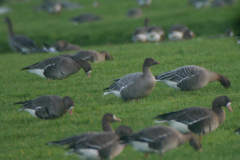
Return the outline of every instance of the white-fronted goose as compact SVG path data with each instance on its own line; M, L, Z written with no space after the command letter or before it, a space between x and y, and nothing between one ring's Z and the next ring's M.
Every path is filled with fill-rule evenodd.
M112 159L119 155L122 151L125 148L126 144L121 144L121 142L120 138L125 137L133 133L132 129L129 127L125 126L121 126L117 128L116 133L112 132L98 132L100 133L95 132L91 132L82 134L82 138L83 136L84 138L76 140L74 143L70 145L67 149L71 149L72 150L67 153L68 154L76 153L81 159L88 160L110 159ZM52 142L48 143L46 144L52 144ZM88 134L88 136L85 135Z
M222 107L223 106L227 108L231 111L232 111L230 98L226 96L219 96L213 101L212 105L212 109L203 107L191 107L181 110L168 113L159 115L154 118L157 119L162 119L159 121L155 121L158 122L169 122L171 126L172 126L181 131L189 130L197 134L201 137L202 135L207 134L213 131L219 127L224 121L226 116L225 117L225 112Z
M9 17L5 17L4 21L8 24L9 34L8 36L9 44L14 51L17 52L24 53L39 52L37 51L42 52L42 50L38 48L37 47L34 41L32 40L28 37L21 35L14 34L12 25L11 20Z
M47 78L48 80L55 79L62 79L66 78L71 75L77 73L82 67L89 78L91 73L92 69L91 65L86 61L82 59L77 60L75 61L70 58L66 56L56 56L58 57L54 57L46 59L41 62L39 62L21 69L22 70L28 70L27 72L36 74L44 78Z
M157 62L153 59L151 58L147 58L144 60L143 67L143 73L140 72L136 73L129 74L121 78L114 80L115 82L108 87L103 90L108 90L102 95L112 94L117 95L115 96L120 97L125 101L143 98L149 95L152 91L154 87L155 83L155 79L150 70L150 67L154 65L159 64L159 62Z
M62 146L67 145L71 145L79 141L81 141L87 138L87 137L95 134L99 132L87 132L82 134L69 137L58 141L53 141L46 144L49 145L58 145ZM117 118L114 114L110 113L107 113L103 116L102 121L102 127L103 131L107 132L111 132L113 133L114 131L110 125L110 123L118 121L121 121L121 119Z
M153 126L144 129L133 134L124 139L124 143L128 143L132 145L135 150L138 151L146 153L145 156L146 158L148 155L148 153L157 153L162 156L164 153L181 145L189 141L190 145L196 150L201 150L202 147L201 144L196 137L194 133L191 132L181 133L175 129L171 127L167 126Z
M136 29L132 36L132 40L135 42L146 42L147 40L147 36L148 26L149 20L147 17L144 22L145 26L144 27L140 27Z
M53 45L49 45L45 43L44 44L44 45L45 48L43 48L47 50L45 51L56 53L56 52L69 51L79 51L82 49L77 45L71 44L63 40L60 40L58 41L54 44Z
M113 60L113 56L108 53L105 51L103 51L99 53L97 51L91 50L82 50L72 56L71 58L74 60L81 58L79 59L84 59L88 61L94 62L96 63L101 62L105 60Z
M195 35L193 31L190 31L188 27L184 25L180 24L176 24L174 25L170 28L168 36L170 40L183 40L190 39L194 37L195 37Z
M151 28L150 26L147 32L147 40L150 42L154 42L163 41L165 39L164 30L160 27L155 26L151 26Z
M129 9L127 12L127 17L133 18L137 18L142 17L142 13L143 14L141 9Z
M99 16L88 13L85 14L83 14L72 18L69 20L75 24L87 22L98 21L103 19Z
M162 82L175 89L183 91L200 89L207 85L208 83L218 81L222 84L223 87L226 88L230 87L230 81L224 76L220 74L211 71L202 67L197 66L193 65L187 65L189 66L184 66L168 72L163 73L157 76L155 76L156 80Z
M237 129L233 132L236 132L239 136L240 134L240 128L238 129Z
M18 111L23 110L30 113L33 116L42 119L53 119L58 118L62 116L68 111L72 114L72 110L74 107L74 102L69 96L65 96L64 98L59 97L61 96L53 95L45 95L29 101L14 103L17 104L22 104L23 108Z
M136 0L139 6L142 7L151 5L152 0Z

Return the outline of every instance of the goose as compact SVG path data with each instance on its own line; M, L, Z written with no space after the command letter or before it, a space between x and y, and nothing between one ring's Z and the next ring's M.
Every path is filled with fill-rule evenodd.
M126 144L121 144L121 140L120 139L129 135L133 133L132 129L130 127L126 126L121 126L116 129L116 133L112 132L90 132L79 135L82 138L77 139L67 148L65 149L71 149L71 151L67 152L67 155L75 153L82 159L85 160L91 160L108 159L112 159L119 155L123 150L126 146ZM46 144L48 145L53 143L51 142L50 142Z
M240 128L238 129L237 129L233 132L236 132L238 136L239 134L240 136Z
M189 4L193 5L194 7L198 9L206 7L209 7L211 4L212 0L189 0Z
M72 116L72 111L74 107L74 101L68 96L66 96L62 98L60 96L54 95L45 95L28 101L15 103L16 104L22 104L23 108L18 110L20 111L22 110L28 112L33 116L42 119L55 119L61 117L68 111Z
M152 0L136 0L139 6L142 7L151 5Z
M42 50L38 48L37 47L34 41L32 40L28 37L22 35L18 35L13 32L13 28L12 26L11 19L9 17L5 17L4 20L8 25L9 33L8 37L9 43L9 44L14 51L17 52L27 54L25 53L38 52L42 52Z
M145 26L144 27L140 27L136 29L132 36L132 40L136 43L137 42L146 42L147 40L147 36L148 26L149 20L147 17L144 22Z
M149 95L152 91L154 87L155 83L155 79L150 70L150 67L154 65L159 64L159 62L157 62L153 59L151 58L147 58L144 60L143 67L143 73L140 72L129 74L121 78L119 78L114 80L115 82L113 83L108 87L103 90L108 90L102 95L113 94L117 96L117 97L121 97L124 101L128 101L130 100L143 98Z
M164 31L161 27L153 26L151 28L150 26L147 32L147 40L150 42L154 42L163 41L165 38Z
M62 79L66 78L71 75L77 73L82 67L89 78L91 73L92 69L91 65L86 61L82 59L79 59L75 61L65 55L66 56L59 56L46 59L41 62L39 62L21 69L22 70L28 70L27 72L36 74L44 78L46 78L49 80L48 81L52 79Z
M129 9L127 12L127 17L133 18L137 18L142 17L142 13L143 14L141 9Z
M71 18L70 21L71 22L75 24L87 22L98 21L103 19L99 16L88 13L87 13L85 14L84 14Z
M82 59L86 59L88 61L94 62L96 63L101 62L105 60L113 60L113 56L108 53L105 51L103 51L99 53L97 51L91 50L82 50L72 56L71 58L74 60L81 58Z
M93 135L97 133L100 133L98 132L86 132L88 133L84 133L79 135L72 136L61 140L49 142L48 141L47 145L57 145L61 146L70 145L74 144L76 142L81 141L85 139L89 136ZM110 113L106 113L102 118L102 128L104 132L110 132L114 133L114 131L110 125L110 123L116 122L117 121L121 121L121 119L117 118L114 114Z
M58 41L54 44L53 45L49 45L46 43L44 43L44 48L47 52L58 53L56 52L69 51L79 51L82 49L77 45L71 44L63 40L60 40Z
M160 121L156 121L156 123L162 123L166 122L170 123L170 125L182 132L189 130L199 135L200 138L204 135L209 133L213 131L219 127L224 121L226 116L222 106L224 106L229 110L232 112L231 103L231 101L229 97L225 96L220 96L216 98L215 99L212 104L212 109L203 107L193 106L195 107L190 107L185 109L164 114L157 115L154 119L161 119Z
M167 126L152 126L139 131L124 138L122 138L124 144L125 143L130 144L136 151L143 152L145 153L145 157L147 158L149 153L157 153L161 156L166 152L175 148L189 141L190 145L196 150L200 150L201 151L202 146L198 139L196 137L194 133L190 132L181 133L175 129L171 127Z
M224 88L226 88L230 87L230 81L224 76L220 74L211 71L202 67L197 66L193 65L188 65L186 66L180 67L171 71L166 72L159 75L155 76L156 80L162 82L175 89L182 91L191 90L195 90L200 89L206 86L208 83L218 81L221 83Z
M195 37L195 35L193 31L190 31L188 27L184 25L180 24L176 24L174 25L169 29L169 33L168 36L170 40L183 40L190 39L194 37Z

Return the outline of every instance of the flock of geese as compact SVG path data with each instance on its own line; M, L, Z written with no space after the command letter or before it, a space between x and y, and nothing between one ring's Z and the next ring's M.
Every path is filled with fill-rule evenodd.
M131 145L135 150L145 153L145 158L150 153L156 153L160 155L185 143L189 142L193 149L201 151L202 146L200 141L203 135L210 133L219 127L225 120L225 112L223 106L232 111L230 98L227 96L219 96L214 99L212 103L212 109L198 106L191 107L180 110L158 115L153 119L157 119L156 123L168 123L170 126L161 125L149 127L139 131L135 132L128 126L119 126L115 131L111 128L110 123L121 120L111 113L105 114L102 119L102 124L103 132L89 132L69 137L56 141L48 142L47 145L54 145L67 146L68 154L76 153L82 159L90 160L105 159L112 159L119 155L127 145ZM150 67L160 63L151 58L146 58L143 63L142 72L128 74L120 78L114 79L112 84L108 87L104 89L103 95L113 94L125 101L131 101L138 100L147 96L153 91L156 82L162 82L175 89L182 91L196 90L204 87L209 83L219 81L224 88L230 87L230 80L223 75L216 73L205 68L193 65L183 66L155 76L150 72ZM38 48L34 42L26 36L18 35L13 32L11 19L7 16L4 20L8 23L9 31L9 43L14 51L22 53L47 52L78 51L76 54L66 54L46 59L23 68L20 70L27 70L27 72L36 74L48 80L63 79L68 77L76 73L82 68L89 78L92 70L92 66L88 61L97 63L106 60L113 60L113 56L105 51L99 52L92 50L82 50L78 45L70 44L63 39L51 45L44 43L44 49ZM68 96L62 97L55 95L45 95L35 99L23 102L19 102L14 104L21 104L24 111L28 112L33 116L42 119L55 119L61 117L68 112L71 114L74 107L74 100ZM149 18L145 18L145 27L138 28L134 33L132 38L134 42L161 41L165 39L164 32L162 28L154 26L148 27ZM184 25L176 24L170 29L168 37L173 40L190 39L196 35ZM142 0L139 4L146 3L151 3L151 0ZM235 131L240 133L240 128ZM198 135L199 139L195 136Z

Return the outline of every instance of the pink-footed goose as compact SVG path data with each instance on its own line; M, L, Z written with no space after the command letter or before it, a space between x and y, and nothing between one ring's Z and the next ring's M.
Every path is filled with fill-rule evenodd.
M141 7L150 6L152 2L152 0L136 0L139 6Z
M58 41L54 44L53 45L49 45L46 43L44 43L44 50L46 50L48 52L53 53L67 51L79 51L82 49L77 45L71 44L63 40L60 40Z
M168 113L159 115L154 118L155 119L162 119L158 121L155 122L158 123L163 123L167 122L168 123L175 128L182 132L189 130L200 136L201 139L202 135L207 134L213 131L219 127L224 121L226 116L225 117L225 112L222 107L223 106L227 108L228 110L232 111L230 98L226 96L220 96L216 98L215 99L212 104L212 109L203 107L191 107L181 110Z
M76 153L81 159L88 160L110 159L112 159L119 155L123 150L126 146L126 144L121 144L122 141L120 139L124 137L126 137L132 134L134 132L133 131L130 127L126 126L119 126L116 130L116 132L92 132L84 133L80 135L78 135L79 139L76 139L74 142L70 143L68 148L65 149L70 150L68 149L72 150L66 153L68 154L66 155ZM54 142L50 142L46 145L52 144L56 144Z
M145 153L145 157L147 158L149 153L156 153L160 155L161 156L166 152L175 148L189 141L190 145L196 150L200 150L201 151L202 146L198 139L196 137L194 133L190 132L181 133L175 129L171 127L167 126L153 126L144 129L133 134L122 139L125 143L130 144L136 151L143 152Z
M42 119L54 119L58 118L62 116L68 111L72 114L72 111L74 107L74 102L69 96L65 96L64 98L59 97L61 96L53 95L45 95L29 101L14 103L17 104L23 104L21 105L25 108L20 109L19 111L23 110L30 113L33 116Z
M181 24L177 24L173 25L169 30L169 32L168 36L170 40L185 40L190 39L194 37L195 37L195 35L193 31L189 30L190 29L186 26Z
M144 22L145 26L144 27L140 27L136 29L132 36L132 40L136 43L137 42L146 42L147 40L147 32L149 27L148 26L149 20L147 17Z
M127 17L132 18L137 18L142 17L142 13L143 14L141 9L129 9L127 12Z
M157 62L153 59L151 58L147 58L144 60L143 67L143 71L142 73L140 72L129 74L121 78L113 80L116 81L108 87L103 90L108 90L102 95L112 94L117 95L115 96L120 97L125 101L143 98L149 95L152 91L154 87L155 83L155 78L152 74L150 70L150 67L154 65L159 64L159 62Z
M163 41L165 39L165 35L164 30L160 27L156 26L152 26L148 28L147 35L147 40L150 42L154 42Z
M38 48L33 40L32 41L29 37L21 35L18 35L13 32L13 29L11 19L9 17L5 17L4 20L8 25L9 32L8 37L9 44L14 51L17 52L25 54L29 53L40 52L44 52L43 50Z
M95 62L96 63L101 62L105 60L114 60L112 55L111 55L105 51L101 51L100 53L96 51L92 50L84 50L80 51L72 56L70 57L74 60L79 59L84 59L91 62Z
M22 70L28 70L29 73L33 73L38 75L49 80L54 79L62 79L66 78L71 75L77 73L82 67L89 78L91 73L92 69L91 65L86 61L82 59L79 59L75 61L68 57L69 55L65 55L63 56L59 56L46 59L41 62L39 62L21 69Z
M221 83L224 88L226 88L230 87L230 81L224 76L220 74L211 71L202 67L197 66L193 65L188 65L173 70L168 72L163 73L157 76L155 76L156 80L166 84L171 87L175 89L183 91L200 89L207 85L208 83L218 81Z
M89 22L102 20L103 19L99 16L88 13L87 13L85 14L84 14L71 18L70 21L71 22L75 24Z

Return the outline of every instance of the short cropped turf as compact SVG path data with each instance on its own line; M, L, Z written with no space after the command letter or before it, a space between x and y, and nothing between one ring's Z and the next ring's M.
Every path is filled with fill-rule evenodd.
M233 113L225 108L226 114L225 122L216 130L209 134L204 136L202 142L203 153L196 152L187 143L164 154L162 158L155 154L149 155L148 160L162 159L181 160L191 159L202 160L210 159L215 160L240 160L240 137L232 132L240 126L240 82L240 62L240 45L236 45L237 39L225 37L219 38L209 38L214 35L223 34L229 26L236 33L240 33L239 22L239 13L240 2L238 1L235 5L221 8L212 8L196 9L188 4L188 0L181 1L177 0L160 1L154 0L150 7L142 8L144 17L136 19L127 18L126 13L129 8L139 8L134 0L101 0L99 8L92 8L92 1L86 0L79 1L85 8L70 11L65 9L59 16L50 15L45 12L33 12L34 7L40 4L40 0L25 1L20 3L13 0L4 3L13 10L0 16L1 19L8 15L12 20L14 31L18 34L26 35L34 39L39 47L45 42L50 44L62 39L74 44L80 45L83 49L100 51L104 50L113 55L115 61L109 61L98 63L91 63L93 70L89 79L82 69L77 73L63 80L53 80L49 82L39 76L21 71L20 69L50 57L73 52L67 52L56 54L40 53L25 55L13 52L7 43L7 25L1 21L0 30L0 119L1 124L0 139L0 159L5 160L9 159L20 160L41 160L78 159L77 155L65 156L64 148L53 146L45 146L46 142L57 140L85 132L94 131L102 131L101 124L101 117L109 111L124 121L112 123L112 127L116 129L118 125L128 125L135 131L155 125L153 119L156 115L193 106L202 106L210 108L214 99L221 95L227 95L231 98ZM110 79L118 78L130 73L141 72L143 62L146 57L152 57L161 64L151 67L152 74L156 75L186 65L197 65L224 75L231 81L231 87L226 89L218 82L211 83L202 89L188 92L177 91L160 82L156 83L153 91L148 97L132 102L126 102L113 95L103 96L103 89L111 84ZM13 103L34 99L43 95L49 95L70 96L75 102L75 107L72 116L67 114L57 120L38 120L26 112L18 111L22 106ZM143 26L143 21L147 16L150 20L150 25L157 25L162 27L166 33L171 26L176 23L186 24L196 35L195 39L184 41L153 43L133 43L130 38L136 27ZM70 23L68 19L83 13L93 13L103 17L103 21L75 25ZM136 152L129 145L115 160L134 160L145 159L143 153Z

